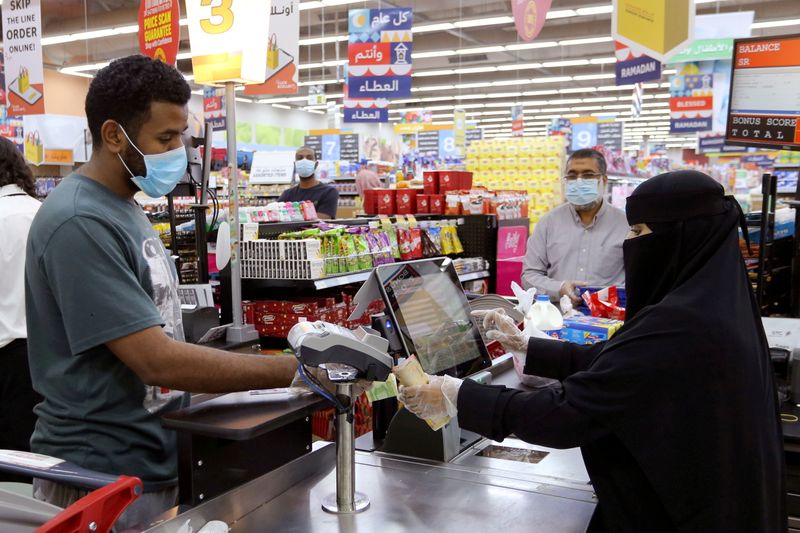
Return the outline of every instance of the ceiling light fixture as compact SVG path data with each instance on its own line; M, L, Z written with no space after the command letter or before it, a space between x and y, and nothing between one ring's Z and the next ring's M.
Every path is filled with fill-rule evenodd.
M467 28L485 26L514 23L514 19L509 16L501 16L497 17L492 17L457 21L452 24L457 28Z

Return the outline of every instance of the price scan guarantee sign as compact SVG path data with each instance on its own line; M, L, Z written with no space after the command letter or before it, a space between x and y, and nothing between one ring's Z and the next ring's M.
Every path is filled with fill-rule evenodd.
M140 53L174 66L176 63L180 40L180 4L178 0L141 0L138 20L139 24L138 38Z

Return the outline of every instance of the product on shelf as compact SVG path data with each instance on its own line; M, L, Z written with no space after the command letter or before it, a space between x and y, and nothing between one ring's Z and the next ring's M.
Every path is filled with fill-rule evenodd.
M384 311L383 301L379 299L371 302L366 311L361 318L351 321L349 317L355 309L352 303L352 296L342 293L339 299L330 297L324 298L315 297L305 298L298 298L293 301L261 300L243 301L242 305L244 322L255 326L260 336L285 338L291 328L301 320L314 321L320 320L351 329L370 324L371 320L370 316Z
M472 142L467 151L466 169L473 172L475 185L480 185L492 190L514 190L525 191L529 194L528 207L528 217L533 225L546 213L564 202L560 179L563 174L566 150L565 139L562 135L552 137L525 137L513 139L476 140Z
M365 271L382 264L445 255L456 255L464 253L455 220L427 221L419 222L412 216L398 216L395 224L388 218L370 221L365 226L347 226L319 222L316 227L280 234L277 240L247 238L258 233L243 231L244 239L241 244L241 265L242 277L246 279L317 279L329 276Z
M283 222L306 221L318 220L318 218L313 202L307 201L301 202L271 202L265 206L248 206L240 207L239 212L239 217L240 223L261 222Z

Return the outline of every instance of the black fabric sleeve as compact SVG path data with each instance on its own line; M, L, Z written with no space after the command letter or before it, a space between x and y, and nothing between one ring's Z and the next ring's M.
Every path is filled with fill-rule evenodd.
M573 343L547 339L529 338L524 374L546 377L562 381L575 373L586 369L602 350L604 343L598 343L591 345L578 345Z
M280 202L286 202L290 201L289 198L293 188L289 188L289 189L284 190L279 197L277 201Z
M339 193L334 187L328 187L320 199L318 206L316 209L318 213L322 213L331 217L332 218L336 218L338 205Z
M577 447L608 434L607 429L569 404L562 389L548 388L533 392L524 392L499 386L481 385L466 379L460 388L457 401L458 421L461 427L500 442L511 434L526 442L561 449Z

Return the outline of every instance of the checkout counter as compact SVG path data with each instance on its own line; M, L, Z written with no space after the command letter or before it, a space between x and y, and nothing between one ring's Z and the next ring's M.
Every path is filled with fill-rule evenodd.
M594 511L595 499L579 450L553 450L510 438L499 444L459 429L456 420L436 432L405 410L392 411L384 439L367 434L356 442L347 414L352 415L351 386L356 379L384 380L398 356L416 353L426 373L446 373L520 387L510 356L491 361L478 331L469 316L469 306L450 260L438 259L379 266L356 297L356 314L377 296L385 299L387 315L379 326L384 336L369 328L351 332L329 325L300 323L290 332L289 342L306 367L324 365L337 390L337 443L311 442L310 413L329 403L318 395L295 396L285 391L257 391L224 395L165 416L163 424L178 431L180 450L181 506L147 532L160 533L199 532L208 521L222 520L235 532L276 531L324 532L501 530L505 531L584 532Z

